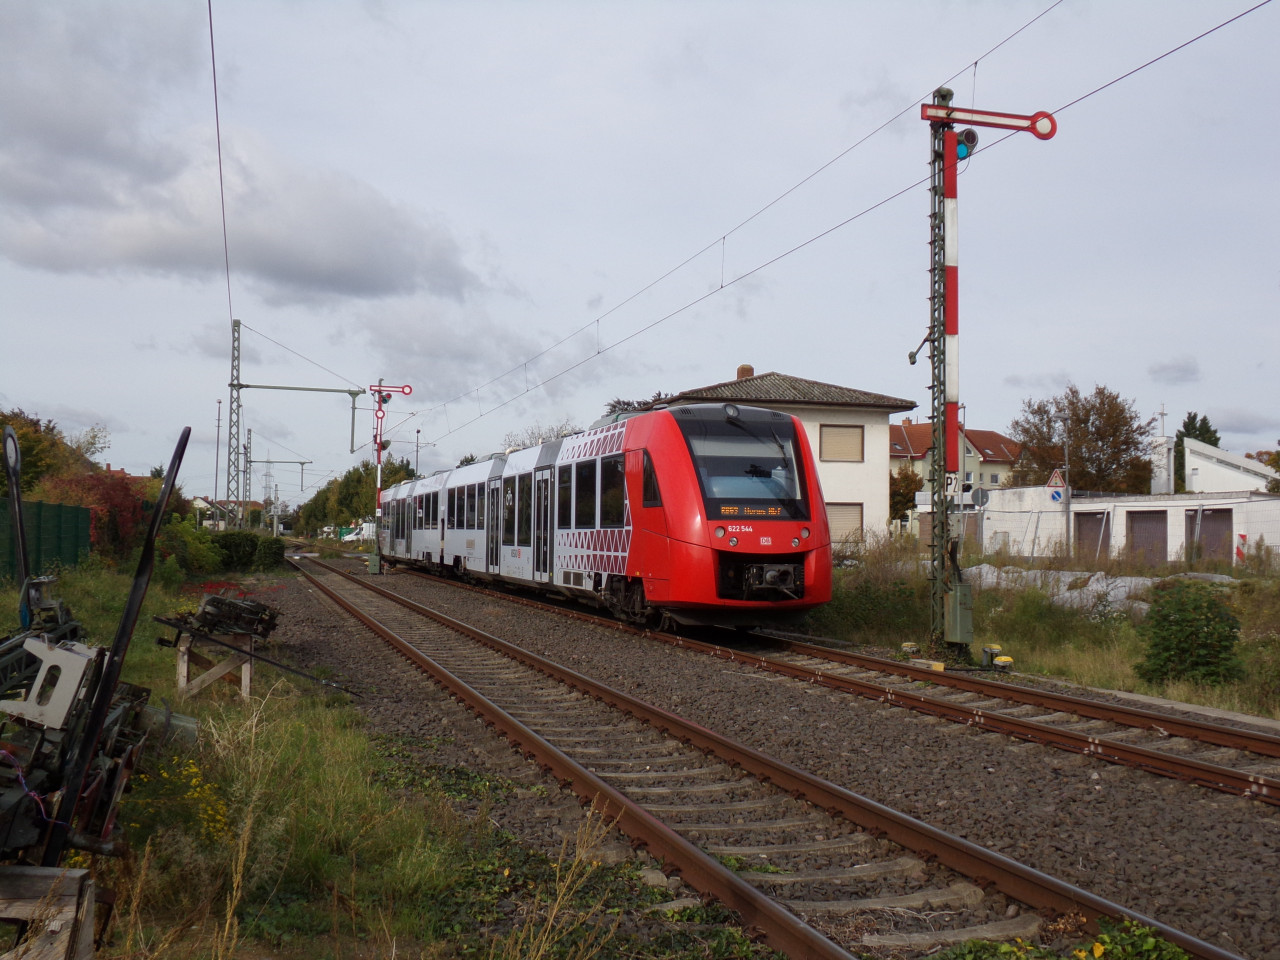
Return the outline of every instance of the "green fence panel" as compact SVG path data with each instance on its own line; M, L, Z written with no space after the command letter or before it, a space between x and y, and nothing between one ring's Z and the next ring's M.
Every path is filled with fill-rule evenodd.
M54 565L73 566L90 550L90 509L79 506L23 501L23 513L30 564L34 574L41 574L49 571ZM0 500L0 580L13 580L17 570L17 537L12 524L11 508L8 499Z

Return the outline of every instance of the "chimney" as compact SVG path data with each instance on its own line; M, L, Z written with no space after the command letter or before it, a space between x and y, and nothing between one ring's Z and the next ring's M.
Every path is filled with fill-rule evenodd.
M913 425L913 420L909 417L904 417L902 421L902 426L908 426Z
M737 368L736 379L739 380L755 376L753 365L749 364L742 364Z

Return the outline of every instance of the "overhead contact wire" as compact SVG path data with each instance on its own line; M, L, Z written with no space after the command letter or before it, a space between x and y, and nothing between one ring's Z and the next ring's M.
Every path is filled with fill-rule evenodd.
M234 322L229 261L229 251L222 152L220 126L220 119L212 11L212 0L207 0L213 93L215 113L215 131L217 154L222 234L224 249L224 265L229 319Z
M723 234L601 314L580 326L531 357L482 383L451 398L418 411L419 415L429 413L474 395L478 398L480 391L504 379L571 340L633 301L717 246L721 246L722 262L720 290L733 284L733 280L726 282L723 275L724 248L727 239L825 171L912 110L933 92L929 91L924 97L915 100L851 145L824 163ZM1052 4L973 61L974 65L992 54L1061 4L1065 0L1055 0ZM521 393L509 398L487 412L448 431L452 433L505 405ZM597 356L634 337L634 333L612 345L601 347L597 344ZM662 319L669 319L705 297L678 309ZM804 243L768 263L772 263L808 244ZM555 376L560 376L580 366L581 360ZM943 83L949 83L970 67L966 66ZM635 332L643 332L663 321L659 320ZM818 239L831 231L827 230L812 239ZM762 268L758 267L738 280ZM541 383L550 382L551 377Z

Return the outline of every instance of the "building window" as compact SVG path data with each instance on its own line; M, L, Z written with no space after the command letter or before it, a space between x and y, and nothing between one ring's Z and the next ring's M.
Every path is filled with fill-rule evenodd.
M826 503L831 542L837 550L842 544L847 545L863 539L863 503Z
M999 474L994 472L990 476L990 482L993 484L999 483Z
M972 472L966 471L964 476L965 482L972 482L973 476Z
M820 460L827 461L864 462L864 427L860 425L824 425L819 427L820 445Z

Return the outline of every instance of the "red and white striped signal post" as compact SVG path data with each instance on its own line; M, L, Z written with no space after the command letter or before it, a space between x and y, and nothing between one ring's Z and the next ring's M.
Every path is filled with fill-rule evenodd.
M973 129L955 130L956 123L1030 132L1039 139L1050 139L1056 131L1056 120L1044 111L1029 116L951 107L952 90L939 87L931 104L921 104L921 118L930 121L932 131L931 304L930 343L933 440L931 459L932 552L931 589L931 642L944 641L952 654L966 660L972 636L972 599L968 585L962 584L958 561L959 531L952 533L949 515L950 505L961 503L963 490L959 414L957 165L972 155L978 139Z
M392 392L410 396L413 388L409 385L393 386L384 385L380 377L378 384L369 386L369 392L374 396L376 404L375 415L374 445L376 452L375 527L373 549L370 556L368 566L370 573L381 574L380 551L380 536L382 527L381 484L382 453L384 448L382 432L385 415L384 404L390 401Z

